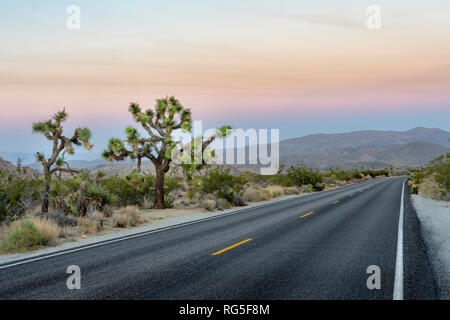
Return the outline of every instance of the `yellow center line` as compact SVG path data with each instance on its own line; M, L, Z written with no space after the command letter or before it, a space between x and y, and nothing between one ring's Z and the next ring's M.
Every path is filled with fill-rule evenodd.
M332 203L332 204L336 204L341 200L337 200L333 202Z
M351 197L355 195L353 194L348 195Z
M301 218L303 218L309 215L314 213L314 211L312 211L306 214L301 216Z
M233 248L243 244L252 240L251 238L245 240L228 247L214 253L211 255L217 255L222 253Z

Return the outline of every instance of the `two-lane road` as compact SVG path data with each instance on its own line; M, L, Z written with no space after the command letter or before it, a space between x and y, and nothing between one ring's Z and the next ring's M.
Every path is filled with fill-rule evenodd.
M403 194L403 209L401 203L404 177L368 181L333 190L277 202L231 214L166 229L41 259L9 265L0 266L0 299L393 299L394 288L406 299L436 298L433 276L421 238L417 219L411 207L406 189ZM81 290L69 290L66 285L68 265L78 265L81 270ZM377 265L381 272L381 289L369 290L367 286L367 267ZM402 243L398 245L399 229L403 237ZM403 224L399 226L399 218L403 213Z

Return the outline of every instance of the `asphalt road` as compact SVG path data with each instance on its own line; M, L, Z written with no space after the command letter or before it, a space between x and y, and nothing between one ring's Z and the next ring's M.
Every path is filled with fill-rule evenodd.
M393 299L395 275L399 266L397 238L399 229L400 205L404 177L368 181L337 189L279 202L229 215L189 224L120 241L12 266L0 266L0 299L389 299ZM401 285L395 289L406 299L436 299L435 282L421 237L415 212L411 206L406 185L404 196L403 224L400 229L403 235L403 248L401 257L403 276L399 278ZM81 290L69 290L66 285L68 276L66 272L68 265L78 265L81 271ZM381 275L381 288L369 290L367 286L367 268L372 265L379 266Z

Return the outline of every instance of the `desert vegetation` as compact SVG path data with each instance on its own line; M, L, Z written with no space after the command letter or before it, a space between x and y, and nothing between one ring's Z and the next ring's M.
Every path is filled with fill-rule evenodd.
M427 166L415 168L410 170L412 176L409 181L412 193L422 195L437 200L450 200L450 153L438 157L430 162Z
M210 146L213 141L225 137L231 128L227 126L218 127L215 134L208 137L199 136L184 145L174 139L174 130L191 130L191 112L174 97L157 99L154 109L142 110L138 103L130 103L129 110L133 118L142 128L146 135L142 135L136 128L130 127L125 128L125 139L111 138L102 155L109 161L135 160L136 168L121 176L100 171L79 170L69 167L66 157L73 154L76 147L92 148L90 128L77 128L71 136L64 136L62 123L69 117L65 109L55 113L51 119L33 123L33 131L42 135L51 142L51 149L47 158L42 151L36 154L36 159L43 167L43 175L30 174L18 163L17 170L0 172L0 251L5 253L26 251L89 235L121 228L131 228L153 220L152 215L158 209L189 210L197 208L202 211L222 210L255 202L268 200L279 197L319 191L373 178L395 174L393 168L379 170L362 168L350 170L335 168L320 171L311 169L302 165L285 168L281 165L277 175L265 176L250 170L237 170L231 166L212 164L204 159L215 155ZM142 159L149 159L155 168L155 174L142 173L141 169ZM199 151L203 154L203 161L194 161ZM448 186L448 172L446 182L437 177L436 182ZM436 160L432 167L437 169L441 164L442 160ZM193 150L199 145L202 150ZM181 160L181 156L191 158Z

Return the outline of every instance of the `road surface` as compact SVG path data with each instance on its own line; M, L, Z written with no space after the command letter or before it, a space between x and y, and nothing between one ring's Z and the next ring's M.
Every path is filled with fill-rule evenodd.
M434 279L420 234L417 218L411 206L405 176L367 181L337 189L273 203L261 207L245 209L241 212L158 231L139 236L42 259L0 266L0 299L390 299L433 299L437 297ZM69 265L79 266L81 271L81 290L69 290L65 282L69 276L66 272ZM376 265L380 271L380 289L367 289L367 267ZM399 226L401 216L404 222Z

